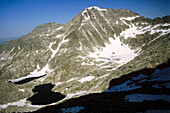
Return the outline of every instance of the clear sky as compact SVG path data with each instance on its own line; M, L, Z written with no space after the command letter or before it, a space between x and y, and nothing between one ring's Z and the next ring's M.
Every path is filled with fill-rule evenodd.
M84 9L91 6L97 6L103 8L109 8L118 9L122 8L130 10L140 14L141 16L150 17L148 18L162 17L168 15L170 15L170 0L0 0L0 37L8 37L27 34L28 33L32 31L35 27L44 23L52 22L56 22L64 24L66 23L74 17L80 12Z

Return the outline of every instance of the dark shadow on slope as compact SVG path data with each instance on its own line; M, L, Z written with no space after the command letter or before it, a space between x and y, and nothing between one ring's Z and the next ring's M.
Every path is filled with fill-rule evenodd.
M110 93L92 94L88 95L73 99L67 101L61 104L52 106L45 107L34 112L37 113L57 113L61 112L60 109L65 108L69 108L78 106L82 106L85 108L78 113L120 113L124 112L125 113L144 112L144 111L152 109L153 110L169 110L170 103L161 100L153 101L135 102L129 102L125 101L125 94L122 92L118 92L114 93Z
M34 89L33 90L33 91L35 94L31 97L26 100L31 101L32 104L35 105L43 105L50 104L54 102L56 102L66 97L60 93L56 92L52 92L51 89L56 85L52 85L50 82L49 84L45 84L37 86L36 85Z
M46 76L46 74L38 77L32 77L21 80L17 82L14 82L8 81L15 84L22 84L27 83L33 80Z
M148 110L164 110L169 112L170 110L169 105L170 107L170 105L169 101L158 99L154 100L145 100L132 102L127 98L127 95L140 94L151 95L157 95L161 97L163 95L170 95L170 88L163 87L161 88L156 88L152 86L155 84L164 84L170 82L168 81L149 81L150 82L145 81L140 83L138 83L137 79L136 79L131 82L134 82L127 85L131 85L132 84L139 85L142 87L136 89L124 91L109 92L105 92L93 94L86 95L78 98L71 99L65 102L58 105L48 106L38 110L34 112L37 113L58 113L62 112L61 109L66 108L81 107L85 108L79 111L79 113L127 113L144 112ZM144 69L139 71L131 73L132 74L125 75L119 78L115 79L112 80L108 89L121 84L129 80L132 80L132 78L138 76L139 74L143 74L147 76L148 76L149 80L154 79L150 77L154 72L157 69ZM166 68L170 67L170 59L168 62L160 65L155 68L162 70Z
M163 69L167 67L170 67L170 59L167 61L169 62L156 66L156 68L148 69L144 69L130 73L122 76L116 79L112 79L110 83L109 88L111 88L111 87L122 83L126 81L131 79L133 77L137 76L141 74L148 76L149 76L153 73L154 73L155 70L158 69L162 70Z

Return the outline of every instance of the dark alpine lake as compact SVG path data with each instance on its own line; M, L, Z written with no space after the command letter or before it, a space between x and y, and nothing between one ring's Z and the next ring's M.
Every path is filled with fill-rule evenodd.
M50 83L49 84L45 84L36 86L35 87L33 90L33 91L35 94L31 97L26 100L31 101L32 104L35 105L44 105L53 103L58 101L66 97L66 96L61 94L61 93L56 92L52 92L51 89L56 85L54 85Z

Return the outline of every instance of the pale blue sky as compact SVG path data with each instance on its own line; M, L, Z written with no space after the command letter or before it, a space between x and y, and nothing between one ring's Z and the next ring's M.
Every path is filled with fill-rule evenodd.
M80 12L84 9L91 6L97 6L103 8L109 8L118 9L122 8L130 10L140 14L140 15L151 18L160 17L165 16L170 14L170 1L168 0L0 0L0 37L8 37L27 34L28 33L32 31L35 27L41 24L51 22L56 22L64 24L66 23L74 17Z

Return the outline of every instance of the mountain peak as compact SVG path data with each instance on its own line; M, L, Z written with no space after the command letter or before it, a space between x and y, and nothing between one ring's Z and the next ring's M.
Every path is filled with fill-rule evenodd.
M103 9L99 7L95 6L90 6L92 7L89 7L83 10L81 14L82 14L82 17L83 15L85 20L89 20L91 16L90 17L91 13L89 16L89 12L88 14L89 10L91 12L92 11L93 12L95 10L100 11L98 12L103 11L107 11L107 9Z
M95 9L99 11L106 11L108 9L103 9L97 6L92 6L85 9L92 10L90 9Z
M0 85L1 83L0 92L0 102L4 104L0 106L0 110L11 112L17 112L15 111L9 111L14 109L21 112L25 112L41 108L39 107L33 109L32 105L29 101L30 96L34 93L34 88L31 92L31 88L36 87L40 85L52 83L52 92L59 92L66 96L66 98L60 101L47 101L53 104L44 104L44 99L40 99L42 103L43 107L54 104L53 103L58 104L70 99L91 93L99 93L104 91L108 88L109 80L123 76L129 76L130 80L126 78L127 82L120 80L120 86L125 86L128 88L134 85L126 85L135 79L131 80L132 76L127 74L135 72L139 75L139 70L155 68L158 65L162 63L166 63L170 57L170 51L166 51L170 46L169 33L170 35L170 17L158 18L154 20L142 17L136 13L125 9L103 9L96 6L92 6L83 10L70 21L64 25L56 23L49 23L38 26L30 33L14 41L10 41L3 45L0 45ZM23 107L17 107L18 103L22 103ZM44 92L49 93L51 89ZM117 87L115 91L120 91ZM145 80L145 77L140 79ZM141 81L140 80L135 82L137 83ZM21 83L23 85L16 85ZM43 95L43 98L49 99L45 97ZM137 90L132 88L130 89Z

